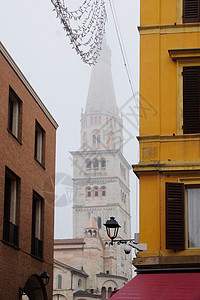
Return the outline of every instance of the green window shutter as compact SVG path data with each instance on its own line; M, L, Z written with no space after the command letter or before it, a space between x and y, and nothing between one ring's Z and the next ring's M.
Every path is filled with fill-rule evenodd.
M180 183L171 183L167 182L166 185L166 249L183 250L184 250L185 246L185 241L184 218L184 184Z

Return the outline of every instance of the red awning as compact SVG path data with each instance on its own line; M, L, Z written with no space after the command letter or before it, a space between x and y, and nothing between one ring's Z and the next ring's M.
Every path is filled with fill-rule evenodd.
M163 274L140 274L135 277L130 281L122 288L115 294L110 298L113 300L200 300L200 273L167 273Z

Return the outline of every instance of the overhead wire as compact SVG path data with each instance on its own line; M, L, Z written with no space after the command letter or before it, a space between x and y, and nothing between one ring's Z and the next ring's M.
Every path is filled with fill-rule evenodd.
M136 93L134 87L134 83L133 85L131 73L128 60L126 53L125 48L123 41L119 23L113 0L109 0L109 2L113 19L116 32L120 48L122 56L128 79L133 98L135 101L136 107L138 111L139 109L139 108L136 97ZM139 218L138 214L139 212L139 202L138 187L138 183L136 179L136 221L135 227L136 225L136 232L139 232L139 226L138 222Z
M128 60L125 49L122 37L120 28L118 19L113 1L111 0L109 0L109 2L113 19L116 32L120 48L123 60L123 63L125 67L129 83L131 91L133 95L133 97L135 101L137 109L138 109L138 104L136 99L136 95L134 87L132 80L131 72L130 71Z

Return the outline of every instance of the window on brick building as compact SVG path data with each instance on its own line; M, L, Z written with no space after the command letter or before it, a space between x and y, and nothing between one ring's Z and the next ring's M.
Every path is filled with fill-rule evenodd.
M19 230L17 217L18 213L18 202L19 188L19 184L20 180L19 177L6 167L5 181L5 185L4 204L4 219L3 236L3 240L11 245L15 247L18 247L18 234Z
M183 23L191 23L200 22L200 0L183 0Z
M44 200L43 199L40 195L35 192L33 194L32 219L32 237L31 254L41 259L43 259L43 234L42 229L43 231L43 226L42 222L43 220L42 216L43 212L43 204Z
M35 131L35 158L38 162L44 166L44 159L45 141L45 132L38 122L36 120Z
M10 87L9 94L9 115L8 128L11 133L19 140L21 140L21 110L22 102L20 99L12 89Z

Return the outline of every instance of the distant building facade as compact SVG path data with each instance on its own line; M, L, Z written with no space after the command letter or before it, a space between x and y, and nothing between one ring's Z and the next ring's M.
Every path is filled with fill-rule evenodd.
M110 240L106 236L106 232L104 224L113 215L122 227L118 235L123 238L130 238L131 234L129 186L129 173L130 167L123 155L123 126L116 103L111 71L111 55L109 47L104 43L102 54L97 64L92 71L90 84L85 112L81 114L81 150L72 152L73 158L73 188L74 192L73 207L73 240L56 240L54 252L56 260L61 261L80 270L84 270L88 276L86 279L86 288L79 288L79 295L77 299L87 299L84 297L107 299L113 290L122 287L132 275L131 264L131 256L126 256L124 252L123 246L118 245L110 246ZM76 299L77 295L75 292L73 298L65 298L68 299ZM54 294L58 295L58 291L55 291L56 282L54 288ZM53 279L57 282L56 278Z
M55 149L57 124L19 69L2 44L0 43L0 123L0 135L1 139L0 148L0 234L1 238L0 245L0 264L1 268L0 281L0 299L35 299L40 300L52 298L53 274L53 243L54 188L55 164ZM45 270L51 276L48 286L44 285L41 275Z

